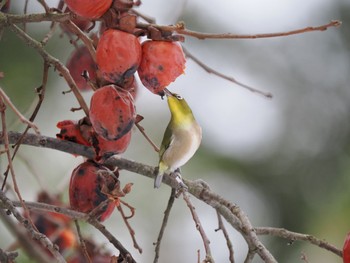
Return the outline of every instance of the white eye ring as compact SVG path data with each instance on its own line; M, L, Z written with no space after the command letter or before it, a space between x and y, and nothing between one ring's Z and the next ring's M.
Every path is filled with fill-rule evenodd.
M183 100L183 97L177 94L176 93L176 98L179 100Z

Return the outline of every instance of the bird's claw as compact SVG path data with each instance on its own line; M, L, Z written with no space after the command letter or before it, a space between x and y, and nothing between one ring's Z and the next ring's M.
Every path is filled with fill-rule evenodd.
M175 196L178 197L180 196L182 192L187 191L188 189L187 185L183 182L181 174L179 171L176 171L171 174L171 177L173 177L177 183L176 193Z

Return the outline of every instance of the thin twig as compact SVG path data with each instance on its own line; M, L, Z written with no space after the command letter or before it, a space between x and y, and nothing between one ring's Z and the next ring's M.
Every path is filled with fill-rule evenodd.
M210 245L210 242L203 228L199 218L191 201L186 191L184 192L183 193L183 198L185 201L190 210L197 229L199 231L203 241L205 250L206 252L206 257L204 261L206 263L214 263L214 260L211 255Z
M101 232L109 241L111 243L120 251L120 259L124 259L126 261L122 261L120 262L132 263L136 263L135 258L134 260L132 256L129 252L113 235L113 234L108 231L104 225L103 225L95 219L92 219L88 220L88 222Z
M44 0L37 0L43 7L44 8L46 13L49 13L50 12L50 8Z
M106 199L100 203L100 204L87 214L87 219L91 218L94 219L98 219L102 214L111 202L111 200L107 199Z
M140 17L147 22L152 24L156 23L156 22L155 18L148 16L134 9L131 9L130 11L139 17Z
M184 179L184 183L188 186L188 191L193 195L199 199L203 201L217 210L237 231L239 231L248 244L248 250L258 254L262 260L266 262L273 263L277 262L271 253L261 242L257 236L251 223L247 216L239 206L224 198L218 194L211 191L207 184L200 180L197 182Z
M155 255L153 263L157 263L159 258L160 248L161 243L164 233L169 217L175 199L176 189L172 188L166 209L164 213L164 215L162 223L158 236L157 240L155 244Z
M243 34L221 33L206 33L194 31L186 29L183 23L179 23L175 25L171 25L167 26L163 25L139 23L136 25L140 28L148 29L146 28L152 27L156 28L162 31L175 32L179 34L188 36L196 38L203 40L204 39L248 39L267 38L287 36L304 33L316 31L324 31L331 27L338 27L341 25L341 21L337 20L333 20L326 24L318 26L311 26L300 29L293 30L284 32L271 33L253 34Z
M8 164L9 170L10 171L13 184L14 190L19 200L22 204L24 211L25 216L28 218L28 222L34 230L37 230L30 216L28 209L25 205L21 194L17 183L16 175L14 170L9 147L9 140L7 134L7 130L5 117L5 113L6 105L5 105L2 97L0 97L0 111L2 128L2 132L4 135L4 142ZM6 182L7 174L4 180L4 183ZM5 185L5 183L4 185L3 183L3 188Z
M11 101L9 97L6 94L0 86L0 96L5 102L12 110L18 117L22 123L26 124L32 128L35 132L35 133L40 134L39 128L33 123L25 118L20 112L14 105Z
M9 27L13 32L29 46L35 49L42 57L47 63L54 66L62 75L65 79L70 88L73 92L81 107L86 115L87 117L89 114L89 110L87 105L79 90L78 89L76 84L69 71L64 64L63 64L57 59L44 50L42 44L31 37L27 34L21 29L17 26L13 24Z
M342 251L334 246L323 240L317 238L311 235L305 234L289 231L283 228L263 227L258 227L254 229L256 230L257 235L268 235L280 237L291 241L306 241L321 248L325 249L331 252L340 257L342 257Z
M45 46L52 37L53 36L56 29L56 23L54 22L53 21L50 27L50 30L49 30L41 41L40 43L44 46Z
M30 122L33 123L39 111L41 106L44 99L45 92L48 79L48 73L49 67L48 63L44 62L43 76L42 85L38 88L36 89L38 96L39 99L37 104L32 114L29 119ZM23 138L27 133L29 129L32 126L28 125L22 135L16 143L14 149L11 160L13 160L16 155L18 150L19 150L20 145ZM1 189L3 190L6 183L8 173L10 168L8 164L7 170L4 172L5 178Z
M48 212L51 212L65 215L70 218L76 220L85 220L85 222L88 218L88 214L80 212L67 208L59 206L49 204L40 202L35 202L25 201L25 203L30 210L32 210L40 212L44 214ZM17 201L12 201L13 206L18 207L22 207L21 203ZM5 207L0 201L0 208L5 209Z
M230 239L228 233L222 220L222 218L221 214L217 211L218 225L218 229L214 230L217 231L221 230L222 231L225 238L226 242L229 252L229 259L230 263L234 263L235 262L234 257L234 252L231 240Z
M123 219L123 220L127 227L132 239L134 248L138 250L140 254L142 253L142 249L138 244L136 240L135 233L135 232L129 223L128 218L130 218L131 217L126 217L124 212L120 204L118 207L117 205L118 210L120 213Z
M211 68L201 61L185 48L183 46L183 50L186 56L186 57L191 59L198 65L208 73L213 74L219 77L229 81L250 91L251 92L259 94L267 98L271 98L273 97L272 93L259 90L242 83L238 81L234 78L230 76L226 75Z
M69 20L65 22L65 26L69 29L69 31L77 35L79 39L81 39L89 51L90 54L94 62L96 63L96 51L92 41L79 27L75 25L72 21Z
M135 123L135 125L141 133L150 144L156 152L159 152L160 151L156 144L153 142L145 132L143 127L138 123Z
M23 12L25 16L27 13L29 0L25 0L24 8ZM23 21L23 29L25 33L26 31L26 23L27 22Z
M85 242L82 236L79 224L77 220L74 220L75 226L76 226L77 232L80 242L80 246L84 256L85 256L86 259L88 263L92 263L91 259L89 255L86 247Z

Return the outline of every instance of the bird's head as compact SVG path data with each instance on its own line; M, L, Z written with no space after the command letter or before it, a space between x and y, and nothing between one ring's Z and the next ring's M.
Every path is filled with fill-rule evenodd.
M166 94L169 107L170 111L171 111L172 119L175 123L176 124L185 124L194 121L194 117L191 109L183 97L177 94L171 92L167 90Z

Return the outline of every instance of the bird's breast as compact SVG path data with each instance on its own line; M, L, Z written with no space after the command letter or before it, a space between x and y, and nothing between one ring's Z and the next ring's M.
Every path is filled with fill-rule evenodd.
M173 130L172 138L171 143L168 149L164 153L163 157L163 161L168 164L170 168L169 170L173 171L178 168L184 165L195 153L199 147L201 142L202 137L202 133L201 128L196 122L194 124L187 127L182 127L181 129L177 129Z

